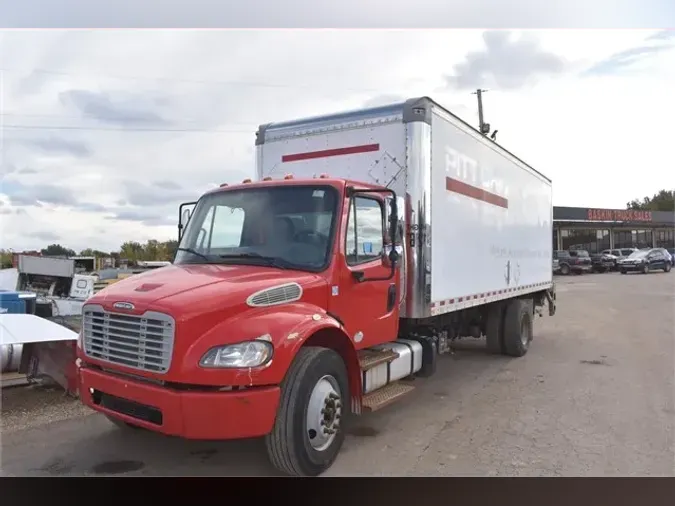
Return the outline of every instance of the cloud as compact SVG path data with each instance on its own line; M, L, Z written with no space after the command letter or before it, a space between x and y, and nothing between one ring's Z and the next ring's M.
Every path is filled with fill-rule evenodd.
M145 225L150 226L163 225L170 226L176 223L175 219L149 211L137 210L129 210L127 211L122 211L115 214L114 216L108 217L108 219L139 222Z
M106 123L118 125L164 125L169 122L158 114L156 109L165 104L165 100L139 95L129 92L94 92L86 90L70 90L60 93L59 98L63 105L72 107L78 111L84 116Z
M632 68L638 63L661 53L675 49L675 31L665 30L656 33L647 37L642 44L615 53L610 56L595 63L583 72L582 75L587 77L592 76L605 76L617 74L624 72Z
M558 75L565 71L568 63L560 56L542 49L536 39L523 35L517 39L509 31L486 31L483 35L485 48L478 51L472 51L467 54L462 62L458 63L453 66L454 73L446 78L448 86L457 89L474 89L486 86L495 86L503 90L507 90L520 88L539 78Z
M77 200L72 190L66 187L49 184L41 184L25 185L17 181L4 179L1 187L2 193L8 196L11 205L16 206L40 206L44 204L67 206L72 206L77 204Z
M558 61L598 60L632 46L655 33L539 31L535 34L486 34L478 30L278 30L241 31L163 30L20 30L0 32L4 72L3 160L0 166L0 224L3 245L17 249L42 249L45 241L34 235L49 230L66 246L79 250L89 247L111 251L127 240L175 239L178 204L196 200L204 191L222 183L236 183L255 175L255 131L260 124L337 112L428 95L474 125L476 108L471 75L493 87L485 99L486 120L499 129L499 142L556 180L555 197L558 204L603 206L620 205L669 182L657 160L669 159L664 122L674 115L667 103L653 104L669 70L659 64L629 86L618 77L599 91L593 81L540 59L542 53ZM640 182L617 179L612 192L596 193L597 153L602 153L602 164L617 173L641 166ZM643 104L631 108L630 123L655 125L649 136L626 128L626 116L614 104ZM591 108L603 119L603 129L585 127ZM638 153L649 161L638 163L630 153ZM566 186L565 180L594 182ZM618 140L630 150L615 150ZM453 74L452 86L447 86L446 74ZM19 1L15 13L26 6ZM538 86L521 88L533 81Z
M70 155L76 157L86 157L91 155L91 149L85 143L74 140L69 140L52 135L47 136L49 137L41 138L29 139L23 142L48 154L61 154ZM33 173L34 169L23 168L20 172L24 174Z
M49 231L39 231L37 232L33 232L33 235L38 239L45 241L58 241L62 238L59 235Z

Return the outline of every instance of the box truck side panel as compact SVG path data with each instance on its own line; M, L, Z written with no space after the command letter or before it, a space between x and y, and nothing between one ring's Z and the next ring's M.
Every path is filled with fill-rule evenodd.
M387 186L400 194L405 188L406 136L399 107L399 114L384 114L364 119L356 115L352 116L340 115L332 119L315 118L302 123L277 126L273 124L259 131L257 159L257 174L260 179L266 177L281 178L290 173L296 178L317 177L324 173L332 177L348 179Z
M552 194L550 181L494 144L443 112L435 109L432 116L431 263L431 313L439 314L543 289L552 284Z

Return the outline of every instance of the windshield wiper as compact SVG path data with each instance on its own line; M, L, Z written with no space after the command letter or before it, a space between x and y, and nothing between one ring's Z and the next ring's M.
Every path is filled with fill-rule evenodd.
M251 259L263 261L267 265L278 268L283 269L293 268L295 265L281 258L261 255L257 253L251 252L245 252L247 253L227 254L218 255L219 258L224 259Z
M211 261L211 259L207 256L191 248L186 248L181 247L177 248L177 251L182 251L190 253L203 259L207 261Z

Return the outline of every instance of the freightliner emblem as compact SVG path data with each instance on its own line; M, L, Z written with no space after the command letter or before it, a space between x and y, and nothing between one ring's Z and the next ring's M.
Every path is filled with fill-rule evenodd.
M134 304L127 302L117 302L113 304L113 307L117 309L130 310L134 310L135 308Z

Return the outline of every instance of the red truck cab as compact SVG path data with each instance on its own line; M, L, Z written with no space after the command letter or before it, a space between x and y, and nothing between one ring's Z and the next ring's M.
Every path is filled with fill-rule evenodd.
M143 428L170 435L194 439L229 439L265 436L272 464L291 475L317 475L332 464L345 435L339 428L348 414L362 411L364 361L378 362L377 353L366 356L362 350L397 339L399 298L398 255L387 239L398 235L397 197L386 188L321 176L313 179L288 179L225 186L209 192L198 201L183 231L174 264L122 280L89 299L83 310L83 328L78 345L81 400L119 425Z

